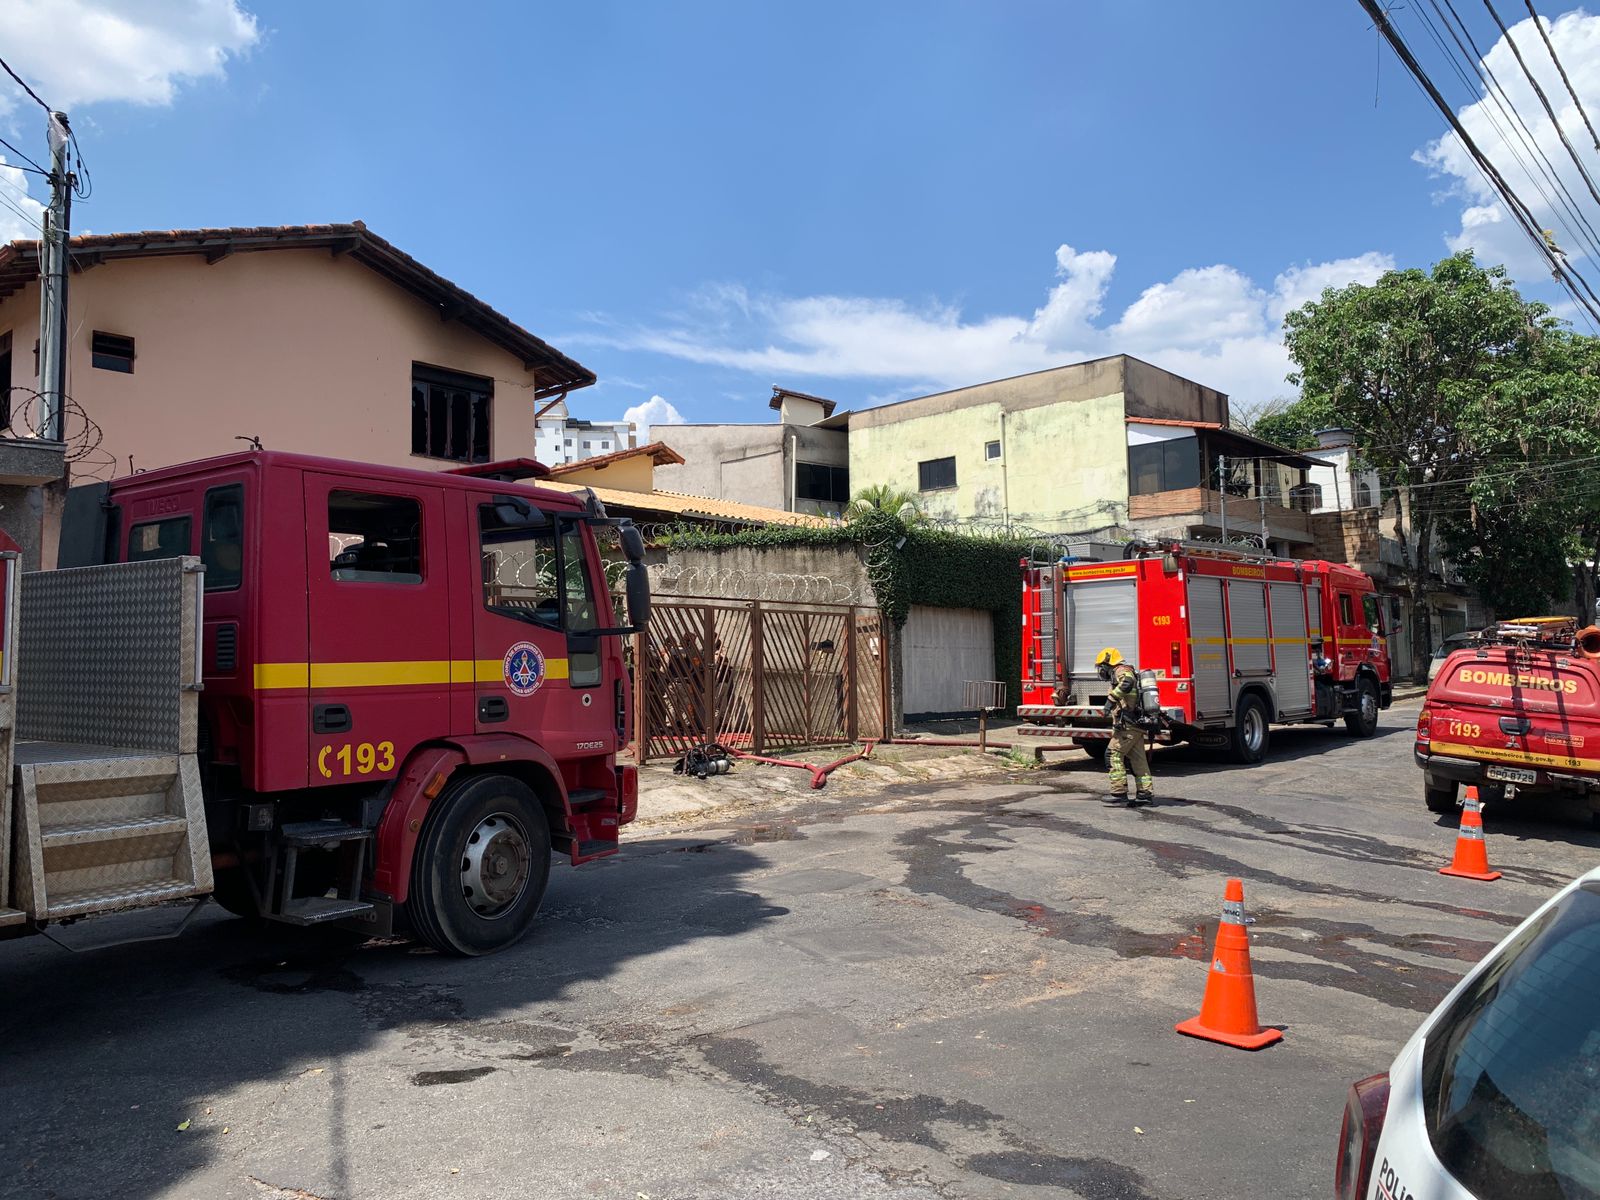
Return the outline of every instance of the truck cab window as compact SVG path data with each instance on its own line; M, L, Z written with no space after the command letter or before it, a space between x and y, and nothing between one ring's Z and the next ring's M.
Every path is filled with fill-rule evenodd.
M205 586L207 591L236 590L241 584L243 555L243 486L235 484L208 490L206 494L202 530L201 557L206 569Z
M1378 598L1372 594L1365 594L1362 601L1365 621L1369 628L1378 633L1383 633L1383 625Z
M595 590L589 575L584 541L576 523L565 523L561 537L562 573L562 600L564 627L570 632L586 632L600 627ZM601 680L601 664L598 652L590 651L569 654L569 680L573 687L589 687L598 685Z
M479 507L484 604L490 612L559 629L562 617L562 608L557 589L558 576L554 527L548 523L530 526L510 523L491 504Z
M191 516L184 515L135 524L130 528L127 560L131 562L179 556L191 553Z
M407 497L333 490L329 495L329 547L331 576L336 582L369 582L399 584L418 584L422 583L421 506L418 500Z
M1341 627L1349 627L1357 624L1354 613L1354 607L1351 595L1341 591L1338 595L1339 620Z

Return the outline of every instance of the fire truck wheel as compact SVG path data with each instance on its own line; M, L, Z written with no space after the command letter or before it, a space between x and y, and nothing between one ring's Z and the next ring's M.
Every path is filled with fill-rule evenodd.
M1109 748L1109 741L1105 739L1089 739L1075 742L1078 747L1084 750L1091 759L1097 762L1102 762L1106 759Z
M1424 802L1429 811L1446 815L1454 813L1457 806L1457 784L1452 781L1437 787L1424 784Z
M252 920L260 919L260 910L243 866L214 868L214 884L211 897L221 907L232 915Z
M520 781L499 774L473 776L448 791L430 813L416 848L407 912L417 935L440 952L464 956L491 954L515 943L531 925L545 893L550 868L551 846L547 818L532 791Z
M1235 725L1231 732L1230 755L1234 761L1243 764L1258 764L1266 754L1270 738L1268 714L1265 705L1257 695L1248 694L1240 698L1237 709Z
M1377 686L1369 679L1364 677L1357 680L1357 707L1355 712L1347 713L1344 718L1347 729L1354 736L1365 738L1373 736L1378 728L1379 700Z

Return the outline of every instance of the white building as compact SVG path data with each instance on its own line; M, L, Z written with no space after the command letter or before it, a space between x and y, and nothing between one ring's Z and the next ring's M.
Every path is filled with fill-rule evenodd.
M1316 431L1319 447L1305 453L1324 464L1307 469L1307 483L1320 489L1307 510L1314 512L1328 512L1375 508L1383 503L1378 473L1373 470L1351 469L1355 435L1349 430L1334 428Z
M564 400L557 402L536 419L536 459L546 465L555 466L636 448L636 428L634 423L620 420L595 422L572 417Z

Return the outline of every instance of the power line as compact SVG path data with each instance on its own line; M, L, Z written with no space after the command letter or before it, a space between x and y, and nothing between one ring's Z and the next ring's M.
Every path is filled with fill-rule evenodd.
M1600 329L1600 299L1586 281L1563 262L1544 239L1532 214L1485 155L1463 125L1375 0L1358 0L1415 80L1445 117L1490 185L1507 205L1519 225L1544 256L1556 278L1585 312L1593 325ZM1577 289L1580 282L1588 299Z
M1484 0L1485 5L1544 108L1558 136L1595 201L1600 204L1600 191L1576 152L1560 123L1555 111L1542 87L1522 56L1520 49L1490 0Z
M49 171L42 167L33 159L2 137L0 137L0 145L27 164L26 168L15 163L9 164L15 166L20 170L30 170L48 178Z
M1542 187L1533 169L1518 150L1516 144L1489 107L1483 107L1483 113L1517 161L1574 243L1596 260L1600 262L1600 235L1584 214L1579 204L1513 103L1466 24L1450 0L1444 0L1444 10L1440 9L1439 0L1428 0L1464 61L1469 65L1483 88L1486 97L1510 124L1520 130L1521 140L1545 177L1562 197L1560 204ZM1419 14L1446 58L1469 91L1476 90L1439 35L1426 11L1418 7ZM1563 206L1582 229L1582 233L1560 215Z
M1537 13L1532 0L1525 0L1526 7L1563 82L1590 134L1596 150L1600 152L1600 138L1589 118L1587 113L1560 60L1542 20Z
M0 57L0 66L23 90L29 96L42 108L48 113L54 111L11 67L4 59Z

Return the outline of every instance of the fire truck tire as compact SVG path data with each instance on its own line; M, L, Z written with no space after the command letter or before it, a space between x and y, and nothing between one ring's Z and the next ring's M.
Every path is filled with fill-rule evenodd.
M1348 732L1357 737L1366 738L1374 736L1378 728L1379 698L1377 686L1367 677L1357 679L1356 689L1357 711L1345 715L1344 719Z
M1424 781L1424 802L1429 811L1439 814L1453 814L1457 806L1457 784L1453 781L1446 782L1441 786L1434 786Z
M1109 739L1087 739L1079 741L1075 741L1075 745L1084 750L1091 759L1097 762L1104 762L1107 756L1109 748Z
M211 897L215 903L232 915L250 920L260 919L260 910L243 866L213 868L214 882Z
M511 946L527 932L537 913L547 886L551 859L551 842L547 818L537 798L524 783L504 775L477 775L449 789L429 814L416 848L407 913L416 935L442 953L468 957L493 953Z
M1247 694L1239 699L1234 726L1230 733L1229 755L1235 762L1243 764L1257 764L1265 757L1270 739L1270 723L1266 706L1257 695Z

